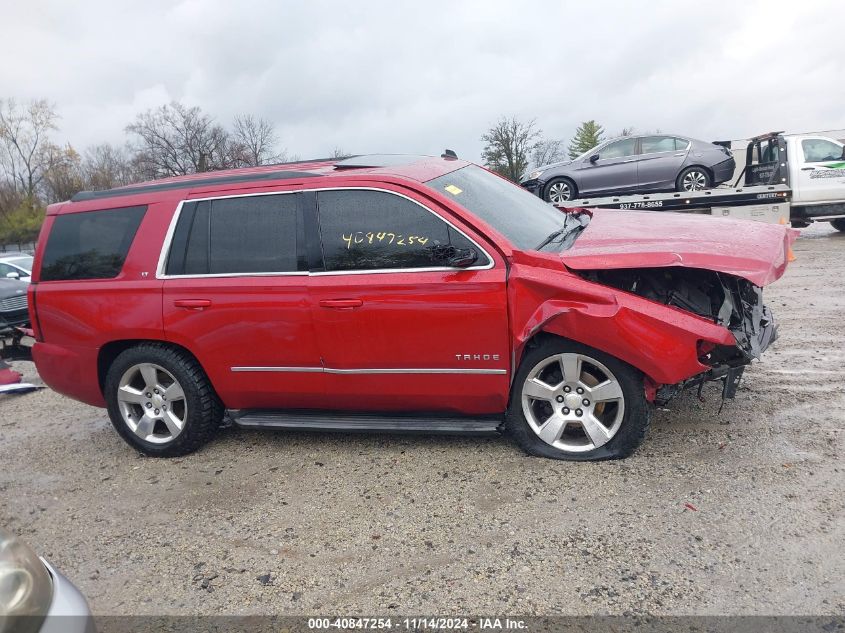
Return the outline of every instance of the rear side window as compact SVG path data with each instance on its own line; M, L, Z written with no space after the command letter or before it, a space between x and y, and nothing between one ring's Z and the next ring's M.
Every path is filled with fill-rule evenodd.
M664 152L676 150L676 141L679 140L672 137L662 136L654 136L650 137L644 137L641 141L643 154Z
M189 203L184 206L175 231L166 269L167 274L205 275L273 273L296 272L299 267L297 252L297 194L238 197Z
M44 252L40 277L42 281L114 278L120 273L130 246L146 211L146 205L122 208L60 215L55 218Z
M434 249L439 246L452 246L459 249L474 248L474 244L439 217L420 205L404 197L382 191L360 190L319 191L318 196L320 230L326 271L427 268L443 266L433 258ZM474 265L486 265L489 260L476 248L479 259Z

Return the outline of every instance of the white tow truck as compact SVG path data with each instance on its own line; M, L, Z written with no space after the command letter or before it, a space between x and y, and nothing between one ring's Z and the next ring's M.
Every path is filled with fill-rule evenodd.
M841 142L821 135L772 132L749 139L745 148L745 165L733 185L692 192L657 193L571 200L557 206L566 209L603 207L608 208L699 213L777 223L790 223L796 227L805 227L816 221L829 221L838 231L845 231L845 145Z

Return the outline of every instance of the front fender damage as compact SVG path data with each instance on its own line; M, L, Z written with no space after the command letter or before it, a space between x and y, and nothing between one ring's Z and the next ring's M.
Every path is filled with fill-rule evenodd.
M567 275L566 284L560 284L559 270L552 280L545 269L515 264L511 272L509 284L518 362L525 344L540 331L571 339L601 350L623 360L645 373L647 397L659 404L665 403L684 388L710 380L725 380L725 397L732 396L744 366L762 353L775 337L775 327L768 309L763 305L761 289L744 279L707 270L675 268L579 271L579 276ZM534 306L530 313L520 313L520 306Z

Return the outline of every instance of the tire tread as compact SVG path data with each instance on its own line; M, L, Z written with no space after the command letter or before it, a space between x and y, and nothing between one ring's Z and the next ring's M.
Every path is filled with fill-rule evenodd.
M149 342L139 344L124 351L114 360L108 371L105 383L106 399L111 420L116 429L127 442L145 455L160 457L175 457L192 453L208 442L214 437L222 423L224 408L211 383L198 361L189 352L164 343ZM181 384L187 399L189 390L194 390L188 419L185 427L176 439L166 445L155 445L144 443L127 428L116 405L116 399L110 395L114 392L115 382L120 378L113 369L117 367L151 361L162 365L172 372L173 368L186 374L189 384ZM200 406L197 414L194 404L198 402Z

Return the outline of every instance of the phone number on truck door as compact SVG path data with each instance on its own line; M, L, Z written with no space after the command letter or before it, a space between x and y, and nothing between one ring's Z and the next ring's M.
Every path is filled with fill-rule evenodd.
M659 208L663 206L663 201L645 201L641 202L622 203L619 205L619 209L638 209Z

